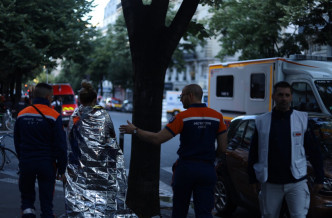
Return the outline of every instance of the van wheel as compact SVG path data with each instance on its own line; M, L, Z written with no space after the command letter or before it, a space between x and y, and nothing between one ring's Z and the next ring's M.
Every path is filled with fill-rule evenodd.
M232 213L236 209L236 205L232 200L230 195L231 191L224 178L220 177L218 177L217 183L215 189L215 195L214 193L215 199L215 207L219 215L228 215Z

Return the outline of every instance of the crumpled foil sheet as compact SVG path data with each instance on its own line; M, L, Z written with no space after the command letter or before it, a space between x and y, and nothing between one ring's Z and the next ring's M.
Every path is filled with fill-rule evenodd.
M125 201L127 188L127 178L124 163L124 156L116 141L114 127L111 119L107 111L98 106L93 107L81 105L72 115L68 126L68 166L65 175L67 181L65 185L65 201L67 217L103 217L122 218L137 217L130 209L126 207Z

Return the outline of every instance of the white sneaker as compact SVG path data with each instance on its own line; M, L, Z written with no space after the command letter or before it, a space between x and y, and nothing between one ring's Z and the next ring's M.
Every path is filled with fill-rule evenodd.
M24 214L34 214L35 216L36 212L35 214L35 209L31 208L27 208L21 213Z

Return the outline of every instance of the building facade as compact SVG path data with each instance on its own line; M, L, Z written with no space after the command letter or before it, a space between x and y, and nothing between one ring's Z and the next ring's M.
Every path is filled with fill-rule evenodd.
M184 86L193 83L199 84L203 89L208 89L208 66L213 63L220 62L216 57L221 48L217 38L210 38L206 39L206 43L203 47L199 46L196 47L194 55L184 55L186 64L185 65L185 72L180 72L173 68L168 68L166 72L165 79L165 90L182 90ZM108 24L114 24L117 18L121 13L122 9L120 0L110 0L106 7L105 6L104 15L103 28L107 28ZM198 20L205 19L212 15L208 11L209 7L199 5L193 19ZM175 6L175 9L179 7L182 1L180 0L175 0L171 1ZM237 57L230 57L224 61L228 61L237 60Z

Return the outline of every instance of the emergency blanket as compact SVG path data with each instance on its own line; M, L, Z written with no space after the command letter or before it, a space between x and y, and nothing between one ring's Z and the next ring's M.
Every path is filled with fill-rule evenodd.
M125 206L125 199L127 188L127 180L124 162L124 156L116 141L114 127L111 119L107 111L100 106L91 107L91 106L81 106L72 114L68 127L68 163L67 170L65 174L67 181L65 185L65 200L67 217L102 217L120 218L138 217Z

